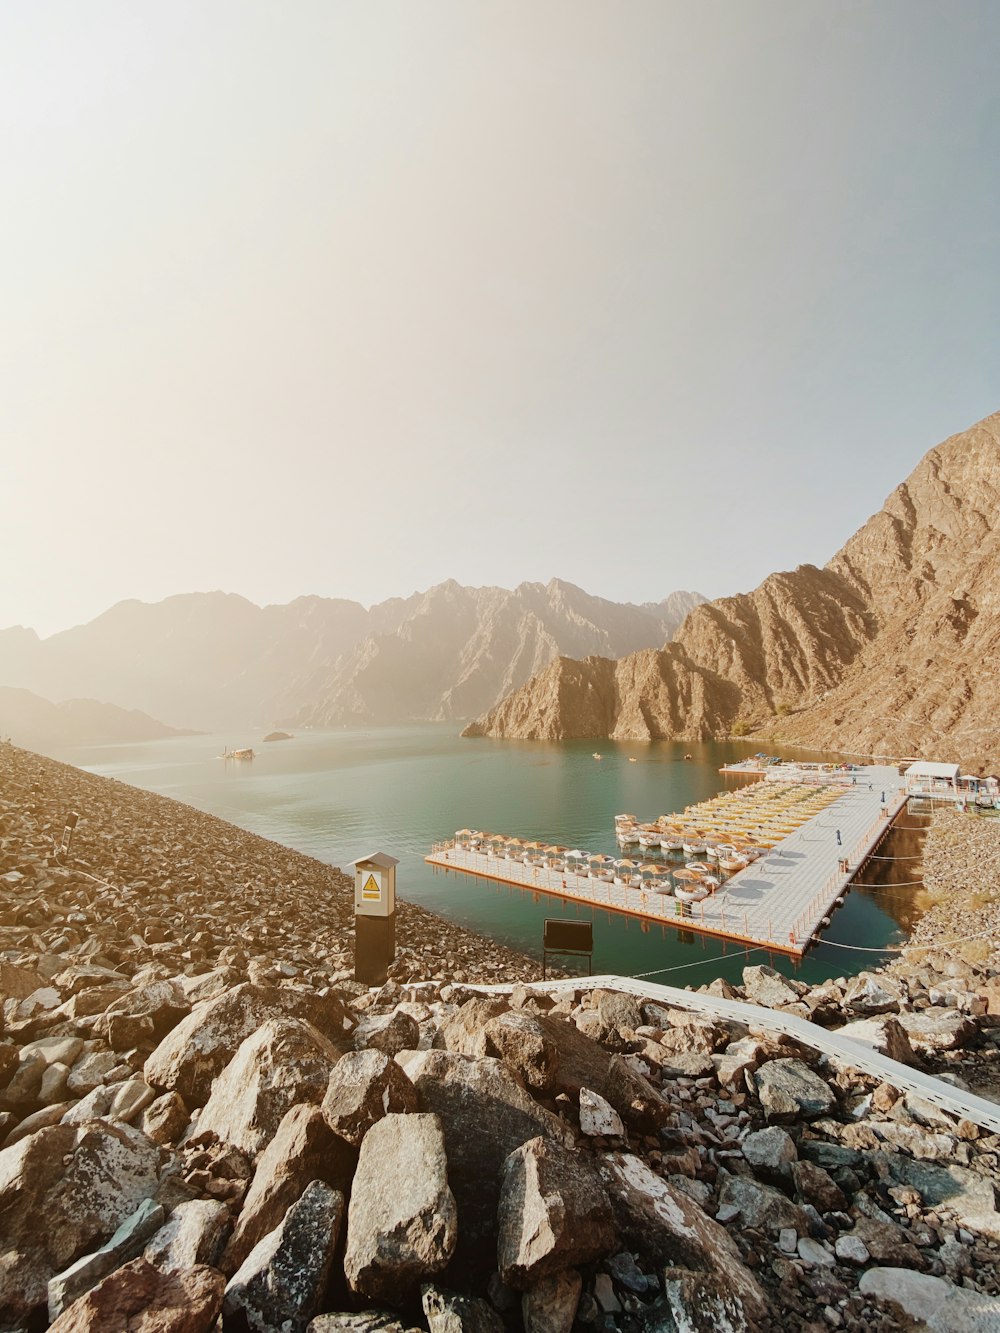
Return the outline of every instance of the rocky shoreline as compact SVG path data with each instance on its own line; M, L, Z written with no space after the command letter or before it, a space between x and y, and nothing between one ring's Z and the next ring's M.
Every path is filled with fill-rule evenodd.
M943 1333L1000 1328L1000 1136L784 1036L623 994L575 987L547 994L524 984L538 965L404 904L410 949L385 985L372 991L352 981L352 883L335 870L169 801L0 745L0 990L0 1328L201 1333L215 1328L299 1333L613 1333L785 1329L930 1329ZM746 967L739 989L719 980L706 989L844 1028L901 1062L963 1081L996 1061L1000 1042L1000 961L993 941L968 958L945 941L970 934L955 907L997 884L994 834L943 819L927 840L927 885L946 896L891 967L810 987L764 967ZM66 866L55 850L69 808L83 814ZM503 994L473 991L474 981L508 984Z

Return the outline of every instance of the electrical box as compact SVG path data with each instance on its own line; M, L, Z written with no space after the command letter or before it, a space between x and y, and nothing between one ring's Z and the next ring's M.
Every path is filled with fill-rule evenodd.
M395 869L399 860L380 851L360 858L352 863L355 874L355 979L367 985L379 985L385 982L388 968L395 958Z

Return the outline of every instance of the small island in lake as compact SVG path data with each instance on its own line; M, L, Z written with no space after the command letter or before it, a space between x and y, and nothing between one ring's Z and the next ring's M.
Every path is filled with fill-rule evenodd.
M264 742L280 741L294 738L292 734L282 731L273 731L266 735L263 739Z

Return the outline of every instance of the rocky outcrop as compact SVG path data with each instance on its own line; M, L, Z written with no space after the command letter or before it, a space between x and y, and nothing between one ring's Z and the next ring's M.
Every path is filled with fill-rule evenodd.
M921 754L971 765L995 765L1000 746L990 670L1000 645L1000 413L931 450L885 504L822 570L809 565L770 577L752 592L694 608L664 651L639 653L621 660L557 661L468 727L465 734L544 739L571 737L704 740L738 731L824 748L866 753Z

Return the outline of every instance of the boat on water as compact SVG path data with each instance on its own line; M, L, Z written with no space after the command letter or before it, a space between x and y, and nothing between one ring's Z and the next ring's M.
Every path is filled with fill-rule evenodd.
M641 847L650 848L656 848L661 846L661 834L654 826L640 826L638 833L638 842Z
M674 896L682 903L701 901L709 896L709 889L702 883L688 883L676 887Z
M252 761L255 757L255 752L251 747L230 750L227 747L221 757L224 759L229 760Z
M594 752L591 757L597 760L601 760L603 757L602 753Z
M691 841L683 840L681 849L686 857L693 859L703 856L707 853L707 848L704 841Z

